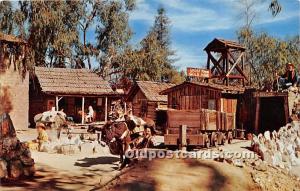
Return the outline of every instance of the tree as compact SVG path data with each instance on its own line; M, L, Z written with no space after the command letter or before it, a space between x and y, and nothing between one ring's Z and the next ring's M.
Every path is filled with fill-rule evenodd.
M157 11L157 15L155 19L153 27L150 33L152 32L156 34L157 38L158 44L162 50L161 49L161 53L162 67L161 76L160 76L162 80L167 80L169 75L170 71L174 69L172 66L175 60L171 57L175 55L175 51L171 50L170 32L170 19L167 17L165 9L161 7Z
M102 77L106 78L114 74L119 73L119 68L121 67L118 61L118 55L122 53L127 45L132 35L132 32L129 26L128 20L129 18L129 13L134 9L135 5L135 1L131 0L119 1L112 1L108 0L102 2L101 7L98 8L97 14L97 18L99 22L96 29L97 39L97 47L100 51L98 58L100 64L99 69L99 73Z

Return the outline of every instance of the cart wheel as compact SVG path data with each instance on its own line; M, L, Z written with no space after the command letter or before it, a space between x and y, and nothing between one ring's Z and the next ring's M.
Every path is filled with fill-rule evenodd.
M221 143L221 145L225 145L226 141L226 136L223 132L222 134Z
M229 132L228 135L228 144L231 144L232 142L233 137L232 136L231 132Z
M206 148L210 148L210 141L208 140L206 140L205 145Z
M218 138L216 133L214 131L211 135L211 145L213 146L217 146L218 144Z

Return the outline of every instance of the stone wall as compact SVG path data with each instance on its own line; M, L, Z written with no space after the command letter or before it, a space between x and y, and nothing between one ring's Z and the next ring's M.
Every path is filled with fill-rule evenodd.
M14 70L13 63L10 68L4 73L0 73L0 85L3 86L9 86L10 88L11 100L13 105L13 109L10 114L12 120L15 128L17 130L24 130L28 128L28 123L29 101L29 76L28 72L23 80L19 72Z

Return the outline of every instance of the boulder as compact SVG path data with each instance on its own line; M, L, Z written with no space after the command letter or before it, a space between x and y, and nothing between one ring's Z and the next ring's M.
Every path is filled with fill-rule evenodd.
M67 155L74 154L78 154L80 151L77 145L71 144L64 144L66 145L61 145L59 152L59 153Z
M25 176L29 176L29 177L34 175L35 173L35 167L33 166L25 166L23 169L23 173Z
M14 161L10 161L10 169L9 167L10 171L9 174L11 178L18 178L23 175L23 166L21 161L20 160L16 160Z

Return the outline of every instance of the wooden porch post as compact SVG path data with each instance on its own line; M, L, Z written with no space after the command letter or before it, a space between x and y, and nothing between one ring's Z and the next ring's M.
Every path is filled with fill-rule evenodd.
M124 106L124 112L127 113L127 105L125 101Z
M106 95L105 100L105 122L107 122L108 115L107 111L108 113L108 99Z
M82 97L82 124L84 124L84 119L85 121L84 117L85 109L84 111L85 99L86 98Z
M56 111L59 111L59 107L58 104L59 100L57 95L56 98Z

